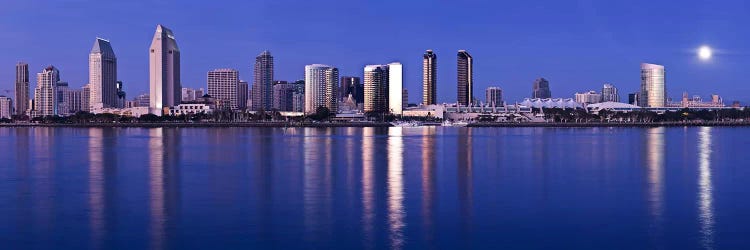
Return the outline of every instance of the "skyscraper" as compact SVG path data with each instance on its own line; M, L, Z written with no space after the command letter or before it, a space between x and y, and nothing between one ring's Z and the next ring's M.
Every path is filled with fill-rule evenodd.
M59 71L53 66L49 66L41 72L37 74L37 84L34 95L35 95L34 113L38 116L52 116L58 114L57 91L57 82L60 82Z
M25 115L28 109L29 97L29 73L28 64L21 62L19 62L16 66L15 94L15 115Z
M312 114L316 112L319 107L327 107L331 113L336 113L337 111L338 98L337 81L339 77L339 73L338 69L327 65L317 64L305 66L305 107L304 112L308 114Z
M208 94L217 100L228 101L230 106L228 107L232 110L239 110L238 100L239 78L239 72L234 69L217 69L208 72L207 77L207 84Z
M339 96L340 100L345 100L351 94L356 103L364 103L364 87L361 82L361 79L358 77L346 76L342 76L340 83L340 89L341 95Z
M257 110L261 107L265 110L270 110L272 107L274 71L274 59L270 52L266 50L256 57L254 68L254 78L253 89L258 92L253 94L253 105L255 110Z
M237 100L237 104L239 109L243 109L247 108L247 104L249 91L249 85L247 81L240 80L238 86Z
M82 111L90 112L90 86L91 85L87 84L82 87L81 102Z
M117 81L116 85L117 93L117 103L116 108L123 108L125 107L126 99L127 98L126 93L124 90L124 86L122 81Z
M377 112L381 113L388 112L389 104L388 100L389 96L388 86L389 76L388 65L367 65L364 69L364 112Z
M604 84L602 90L601 94L602 96L602 102L620 102L620 97L617 88L615 87L611 84Z
M56 84L56 92L57 110L58 110L57 114L61 116L66 116L72 114L71 112L69 100L70 91L69 90L69 84L66 82L58 81Z
M437 71L437 57L435 53L431 50L427 50L423 56L423 105L432 105L437 103L436 99Z
M82 97L83 92L82 89L69 89L68 94L68 99L67 101L70 111L71 114L74 114L78 112L86 110L82 107L83 103L83 95Z
M403 111L403 68L402 64L398 62L387 64L388 68L388 111L393 114L397 115L401 115Z
M466 106L470 105L473 99L473 58L467 51L463 50L459 50L457 56L457 100L460 105Z
M662 107L666 106L666 95L665 74L665 70L664 66L660 65L645 63L641 63L641 89L638 102L639 106L644 107Z
M97 37L89 55L89 79L90 95L89 99L90 103L90 110L94 110L104 108L113 108L118 107L117 72L117 59L109 41Z
M291 84L285 81L279 81L273 85L273 90L274 98L273 96L274 103L273 108L282 111L293 111L294 95L296 91L296 87L294 83Z
M534 81L533 86L532 98L543 98L541 99L551 98L551 92L548 80L544 78L539 78Z
M492 106L504 106L503 98L502 93L502 89L498 87L488 87L485 92L486 99L485 100L486 104Z
M177 45L173 32L169 29L161 25L158 25L150 47L150 56L149 60L150 66L150 112L159 115L163 114L163 108L176 106L180 104L181 100L180 61L180 51Z
M11 98L9 97L4 96L0 95L0 119L11 119L13 114L13 103Z

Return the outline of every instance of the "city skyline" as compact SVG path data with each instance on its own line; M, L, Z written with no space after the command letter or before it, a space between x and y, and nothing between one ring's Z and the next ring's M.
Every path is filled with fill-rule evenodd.
M94 37L105 37L117 44L119 75L131 96L147 92L148 72L143 51L152 35L154 24L161 23L176 31L182 49L191 52L183 55L183 85L194 88L203 86L206 71L216 68L237 67L244 76L252 76L247 66L253 56L266 49L273 51L277 62L276 75L279 80L302 79L304 65L320 62L339 66L342 75L360 76L361 66L386 61L401 61L404 65L404 84L411 94L410 103L421 102L421 61L418 57L428 48L448 59L457 49L468 49L478 61L475 65L475 91L484 89L492 83L504 89L507 101L516 101L528 96L527 84L537 78L546 77L555 87L556 97L568 97L579 91L598 88L604 82L619 85L621 93L633 93L639 88L639 79L633 73L643 61L664 65L670 69L670 98L677 99L683 90L707 96L712 93L722 94L728 100L748 101L750 87L736 86L750 60L743 56L747 49L741 38L748 35L739 26L747 17L740 16L744 3L737 1L715 6L694 1L683 2L678 17L685 20L674 24L644 25L654 21L648 14L652 11L668 9L670 4L662 3L653 4L652 10L639 10L636 4L589 3L573 4L550 2L539 18L529 23L525 17L534 12L534 3L504 3L498 15L476 16L454 24L446 21L469 15L449 9L492 9L501 5L487 2L464 6L448 3L434 3L429 13L419 12L419 2L403 4L404 9L391 12L392 22L402 23L401 32L377 31L376 39L364 41L356 30L364 20L327 26L338 34L353 34L349 39L334 39L304 28L304 20L318 24L332 24L333 20L304 13L303 9L317 10L323 7L305 3L284 11L301 15L289 17L260 15L241 20L252 25L243 25L232 22L239 16L231 14L246 9L282 10L285 2L262 5L257 3L237 2L221 16L205 20L190 20L204 5L173 6L170 1L155 3L107 3L93 7L77 5L80 9L60 11L61 3L33 7L26 3L9 3L3 11L3 19L12 20L21 13L29 13L30 20L54 20L60 28L46 32L60 38L50 41L34 31L34 22L20 22L6 28L0 35L7 38L0 46L0 89L12 89L12 65L19 61L30 63L30 71L37 72L49 65L54 65L64 72L72 89L87 83L86 55ZM438 72L438 103L455 99L455 61L440 60ZM95 24L68 17L90 12L107 13L93 9L115 9L126 15L139 17L126 25L105 19ZM694 51L703 44L718 48L710 63L700 62ZM375 4L342 2L329 11L366 7L382 8ZM376 43L395 39L401 42L393 46L371 46ZM720 11L727 14L720 17L704 18L711 13ZM177 8L166 14L155 10L161 7ZM458 39L458 34L467 34L477 39ZM228 33L232 34L231 39L212 39ZM531 37L554 38L554 43ZM620 14L619 8L627 8L629 15ZM527 23L518 27L511 26L521 20ZM714 29L716 22L722 24L725 29ZM497 26L491 31L484 31L489 26ZM33 41L33 47L21 41ZM375 18L386 14L370 14Z

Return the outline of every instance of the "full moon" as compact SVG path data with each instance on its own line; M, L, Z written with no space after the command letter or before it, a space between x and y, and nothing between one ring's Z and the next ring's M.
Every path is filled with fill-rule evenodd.
M707 60L711 58L712 56L712 51L710 47L706 46L703 46L699 48L698 53L699 58L703 60Z

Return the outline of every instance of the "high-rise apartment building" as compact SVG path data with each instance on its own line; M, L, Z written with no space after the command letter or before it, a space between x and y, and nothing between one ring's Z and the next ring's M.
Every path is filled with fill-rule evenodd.
M423 56L423 98L422 105L430 105L437 104L437 97L436 93L437 85L437 57L435 53L431 50L427 50Z
M69 102L69 83L60 81L56 83L56 95L58 115L63 116L67 116L72 114Z
M364 112L377 112L381 113L388 112L389 98L388 85L389 76L388 65L367 65L364 69Z
M29 100L29 90L30 86L28 64L20 62L16 65L15 92L15 115L26 115L29 108L28 106Z
M90 103L90 110L95 110L105 108L114 108L119 107L118 102L117 75L117 59L109 41L97 37L89 55L89 79L90 95L89 99Z
M238 86L237 100L237 104L239 109L245 109L247 108L247 104L249 92L249 85L247 81L240 80Z
M350 95L352 96L356 103L364 103L364 87L361 82L361 79L358 77L346 76L342 76L340 83L340 97L339 95L340 100L345 100Z
M34 95L34 116L52 116L58 114L57 87L57 82L60 82L59 71L53 66L49 66L42 71L43 72L37 74L37 84Z
M239 108L238 100L239 80L239 72L234 69L217 69L208 72L207 77L208 94L215 99L229 102L229 108L232 110L238 110Z
M269 51L264 51L256 57L254 66L253 99L253 110L260 110L260 108L266 110L270 110L272 107L274 71L274 59Z
M86 110L82 105L83 105L83 90L81 89L75 90L77 89L70 89L69 88L67 97L68 97L67 103L68 103L70 114L74 114L78 112Z
M82 100L81 102L82 108L81 112L82 111L90 112L91 111L90 108L90 86L91 85L87 84L82 87L82 94L81 96Z
M601 102L603 96L595 91L592 90L584 93L575 93L575 100L577 103L586 104L592 104Z
M4 96L0 95L0 119L11 119L13 115L13 102L11 98L9 97Z
M159 115L163 114L163 109L179 105L181 101L180 59L180 51L177 45L173 32L169 29L161 25L158 25L151 44L149 52L150 90L150 112Z
M488 87L485 92L485 101L487 105L496 106L504 106L503 95L502 89L498 87Z
M604 84L602 90L601 94L602 98L601 102L620 102L620 97L617 88L615 87L611 84Z
M665 70L664 66L660 65L646 63L642 63L641 66L641 91L640 89L638 104L642 107L666 107L666 93Z
M544 78L539 78L534 81L533 86L532 98L539 98L543 99L552 98L549 82L549 81Z
M337 68L326 65L318 64L314 64L305 66L305 107L304 112L308 114L312 114L316 112L319 107L327 107L331 113L337 113L338 97L337 83L339 76L339 72Z
M293 111L294 101L294 95L297 91L296 92L297 88L295 84L284 81L277 81L273 86L273 99L274 103L273 108L282 111Z
M294 95L293 93L292 107L292 111L297 112L304 112L305 106L305 90L306 86L305 84L305 80L298 80L294 82L295 90Z
M388 68L388 111L395 115L402 115L403 110L405 106L403 104L403 65L398 62L387 64Z
M457 98L458 104L466 106L470 105L473 99L473 58L467 51L463 50L459 50L457 56Z

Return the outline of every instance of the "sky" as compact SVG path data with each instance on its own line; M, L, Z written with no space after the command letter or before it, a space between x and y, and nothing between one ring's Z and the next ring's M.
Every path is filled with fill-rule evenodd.
M363 76L364 65L400 61L404 66L404 86L408 89L410 102L421 102L422 55L426 49L433 49L438 55L438 102L456 102L456 52L465 48L474 58L475 97L484 101L484 90L490 86L502 87L507 102L514 102L530 96L532 83L536 78L544 77L550 81L553 97L572 98L574 93L600 89L605 82L618 86L622 99L640 88L640 63L647 62L665 65L669 97L679 98L684 91L709 99L710 94L719 94L727 101L750 102L750 85L744 81L750 66L750 2L737 0L718 1L688 0L677 1L627 0L596 1L589 0L486 1L396 0L365 1L361 0L276 0L258 1L150 0L118 1L84 0L55 1L29 0L20 1L0 0L0 96L13 90L15 64L20 60L29 63L33 88L37 74L47 65L55 65L60 71L62 80L69 82L71 87L82 87L88 80L88 54L97 36L110 40L118 58L118 78L123 81L129 99L148 91L148 49L157 24L162 24L173 30L181 51L182 87L206 88L206 71L218 68L239 69L241 78L252 83L252 66L255 57L264 50L270 50L275 60L275 79L280 80L304 79L304 65L320 63L338 67L341 75ZM699 60L695 52L702 44L714 48L714 57L707 61Z

